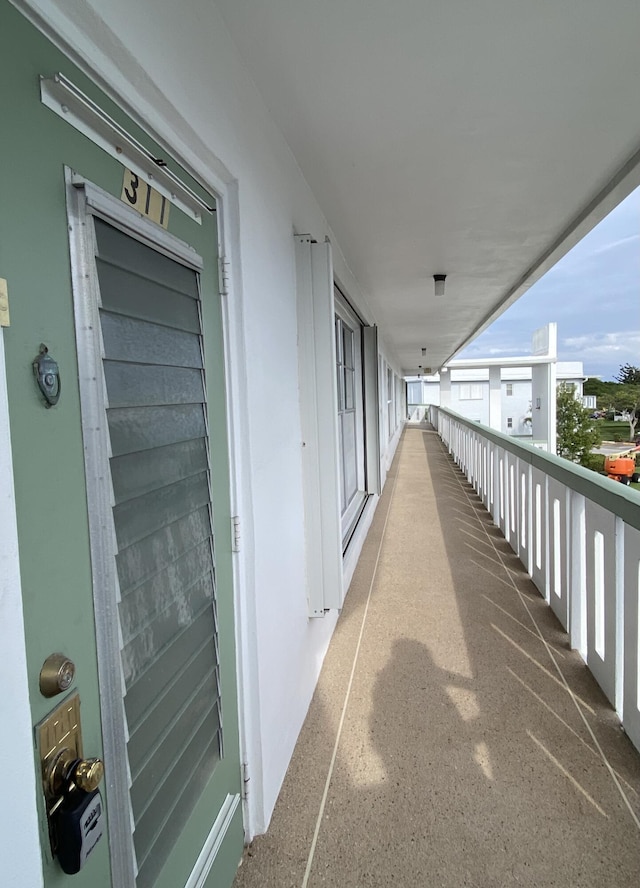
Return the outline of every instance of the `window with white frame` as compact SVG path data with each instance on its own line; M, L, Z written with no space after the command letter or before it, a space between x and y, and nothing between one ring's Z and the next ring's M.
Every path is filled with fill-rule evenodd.
M305 537L305 557L308 565L306 587L309 617L323 617L327 609L342 608L344 595L343 584L344 556L368 497L381 491L380 439L384 432L378 363L379 358L377 326L366 324L334 284L331 244L314 242L309 235L295 235L301 427L304 445L302 454ZM355 428L352 418L355 409Z
M388 439L391 439L394 429L394 394L393 371L387 364L387 385L386 389L387 393L387 425Z
M478 383L461 383L459 386L459 392L458 394L459 400L481 400L483 396L482 385Z
M411 405L419 405L423 403L423 386L421 381L419 382L409 382L407 386L407 391L408 403Z
M513 383L506 383L506 396L513 396Z
M512 417L508 417L507 420L507 429L512 429L513 427L513 419Z
M344 516L357 493L359 488L364 488L364 458L361 414L362 410L360 393L362 389L359 334L356 324L343 317L341 311L335 318L336 352L336 378L338 401L338 424L340 451L340 471L341 512Z
M343 546L346 547L361 513L368 494L377 490L376 472L372 471L372 463L379 462L377 447L373 452L371 444L371 426L377 411L377 394L371 389L371 376L375 380L375 354L370 354L370 349L366 344L367 336L374 328L366 327L338 288L334 290L335 310L335 339L338 422L340 501Z

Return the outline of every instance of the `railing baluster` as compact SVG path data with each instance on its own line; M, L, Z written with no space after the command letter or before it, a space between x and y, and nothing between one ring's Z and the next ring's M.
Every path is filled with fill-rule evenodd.
M579 652L622 719L629 736L640 750L640 503L631 492L596 475L456 415L442 408L430 407L430 419L453 458L524 565L541 594L546 598L569 634L571 646Z
M569 521L570 531L570 551L568 560L569 574L569 579L568 583L570 604L569 617L569 627L571 647L577 650L586 661L587 654L587 604L586 581L586 504L585 497L574 491L570 491L570 517Z
M624 554L625 542L624 523L620 517L616 515L615 520L614 540L615 556L615 575L614 579L615 587L615 662L614 666L615 680L615 694L614 705L622 720L624 716L624 689L623 685L624 653L625 640L624 635Z
M638 748L640 748L640 531L627 525L625 529L624 554L624 610L623 637L624 641L623 666L623 723L627 733Z

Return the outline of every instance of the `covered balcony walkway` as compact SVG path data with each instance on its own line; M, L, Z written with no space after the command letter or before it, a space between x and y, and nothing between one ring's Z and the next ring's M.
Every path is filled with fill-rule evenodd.
M501 888L505 886L637 886L640 882L640 759L580 656L569 649L568 638L433 430L425 425L406 428L339 622L269 830L247 849L234 888L376 888L426 886Z

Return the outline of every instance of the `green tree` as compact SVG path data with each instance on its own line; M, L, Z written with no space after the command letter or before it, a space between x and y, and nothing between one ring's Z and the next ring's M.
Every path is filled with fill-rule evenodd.
M583 393L586 395L596 395L597 401L598 409L607 409L610 403L613 392L615 391L619 384L611 381L604 381L595 377L588 377L583 384Z
M562 383L557 389L557 454L574 462L581 464L587 462L592 448L600 443L601 437L594 423L589 416L589 411L584 408L576 397L574 387Z
M613 398L613 404L616 410L622 413L626 414L629 425L630 435L630 441L633 441L638 423L640 419L640 384L619 384Z
M618 384L614 393L614 405L617 410L627 414L630 432L630 440L634 440L635 433L640 419L640 367L627 363L622 365L616 377Z
M627 414L629 424L630 440L634 440L640 419L640 368L627 363L621 367L616 377L617 382L605 381L595 378L589 378L585 381L583 389L584 394L596 395L598 409L610 412L621 412Z
M622 366L615 378L618 382L623 384L640 385L640 368L636 366L627 363Z

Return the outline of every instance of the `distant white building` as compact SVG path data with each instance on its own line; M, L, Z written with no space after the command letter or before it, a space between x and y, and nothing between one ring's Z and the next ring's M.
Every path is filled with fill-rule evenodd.
M407 377L407 401L410 414L417 405L445 406L466 417L509 435L530 438L539 446L555 453L555 388L562 383L574 386L576 397L583 399L583 384L585 379L582 362L556 362L557 329L555 323L535 332L533 340L532 354L524 357L451 361L441 373L419 377Z

